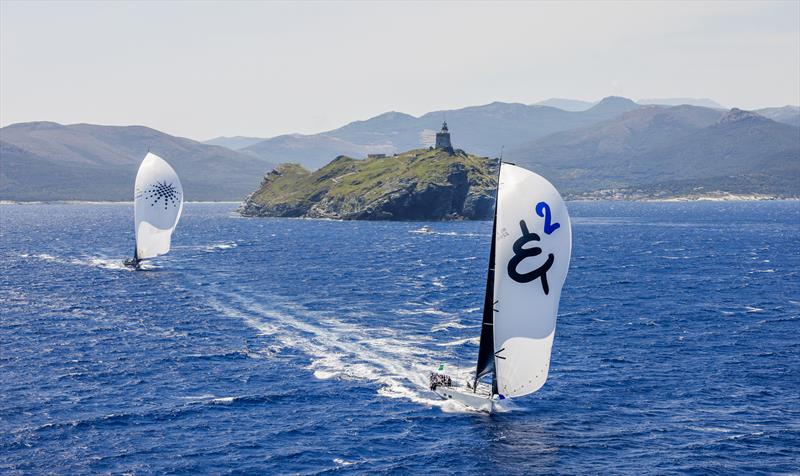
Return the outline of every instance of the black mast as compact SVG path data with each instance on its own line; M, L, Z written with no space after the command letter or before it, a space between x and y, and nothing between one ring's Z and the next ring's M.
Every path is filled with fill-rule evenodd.
M123 262L125 266L130 266L137 270L140 269L140 264L141 260L138 257L138 248L136 244L135 243L133 258L126 260Z
M495 259L494 261L495 248L496 218L493 227L492 241L487 276L483 313L482 326L476 372L475 384L472 388L476 388L477 380L489 373L494 371L494 334L493 330L494 296L493 290L494 286Z
M495 195L495 208L493 220L493 224L492 237L486 283L481 334L477 363L475 380L473 386L474 393L477 388L477 381L483 376L491 372L492 374L492 389L493 393L497 393L497 389L496 378L494 372L495 368L494 351L494 333L493 329L494 319L494 307L495 303L494 294L495 262L496 235L497 213L497 202L499 190L499 179L500 169L502 165L502 148L498 165L497 187Z

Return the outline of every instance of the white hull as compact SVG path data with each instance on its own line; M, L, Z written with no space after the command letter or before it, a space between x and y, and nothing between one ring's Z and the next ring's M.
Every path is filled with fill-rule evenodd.
M452 387L440 386L433 391L443 399L448 400L454 400L459 402L466 406L480 411L484 411L490 413L494 412L494 400L489 396L478 393L474 393L470 390L457 387Z

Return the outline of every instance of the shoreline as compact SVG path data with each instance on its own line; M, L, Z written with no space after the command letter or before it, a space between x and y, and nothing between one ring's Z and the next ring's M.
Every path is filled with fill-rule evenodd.
M773 195L757 194L736 194L722 193L720 194L692 195L693 194L664 197L621 197L617 198L611 197L587 197L569 198L564 201L571 202L593 202L597 201L618 202L670 203L681 202L679 203L694 202L752 202L775 201L800 201L800 196L788 197L782 197Z
M780 197L771 195L755 194L709 194L707 195L686 195L658 198L643 197L639 198L593 198L588 197L566 198L566 202L584 203L593 202L616 202L667 203L708 202L751 202L774 201L800 201L800 197ZM0 205L76 205L87 204L110 205L132 205L134 201L92 200L0 200ZM186 201L185 204L220 204L241 205L245 201Z
M86 204L124 205L131 205L135 202L131 200L127 201L120 201L84 200L33 200L27 201L5 200L0 200L0 205L25 205L48 204L73 205ZM184 204L241 204L241 201L185 201Z

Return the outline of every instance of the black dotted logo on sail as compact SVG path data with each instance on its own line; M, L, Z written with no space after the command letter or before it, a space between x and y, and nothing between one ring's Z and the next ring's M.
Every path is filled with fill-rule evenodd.
M172 183L167 184L165 180L164 182L158 182L146 188L143 193L145 200L153 207L159 207L163 206L166 211L170 205L174 208L180 204L180 193Z

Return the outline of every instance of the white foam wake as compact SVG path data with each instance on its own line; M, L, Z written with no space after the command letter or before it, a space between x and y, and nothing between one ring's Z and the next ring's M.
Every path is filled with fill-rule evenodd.
M235 248L238 246L236 242L220 242L205 246L201 249L205 252L211 253L219 251L224 250Z
M475 337L468 338L455 340L454 341L439 343L435 345L446 347L457 346L467 344L471 344L478 345L480 342L480 337L479 336Z
M411 310L407 309L399 309L392 312L398 315L433 315L438 316L449 317L453 315L453 314L431 307L426 308L418 309Z
M401 398L425 405L441 407L443 411L471 411L457 402L441 400L427 389L427 375L442 358L441 347L435 351L425 348L431 339L428 334L410 335L399 335L389 328L370 328L354 325L332 317L324 313L312 311L288 302L282 302L278 299L254 299L240 293L218 292L219 297L210 299L209 304L224 315L242 320L245 324L270 337L271 344L298 350L310 357L311 363L308 367L318 379L330 379L335 378L374 382L379 385L378 394L390 398ZM449 365L448 372L455 375L467 375L472 368L462 369ZM267 307L262 302L270 302Z
M91 257L65 259L45 253L35 254L36 255L21 254L19 257L37 259L43 261L69 265L86 266L114 270L131 270L123 264L123 258Z
M430 330L433 332L437 332L446 330L452 328L456 329L479 328L481 325L463 325L460 321L456 320L457 321L449 321L433 325Z

